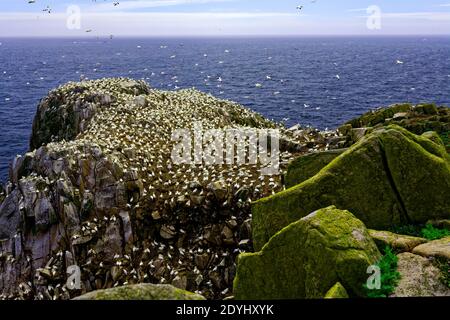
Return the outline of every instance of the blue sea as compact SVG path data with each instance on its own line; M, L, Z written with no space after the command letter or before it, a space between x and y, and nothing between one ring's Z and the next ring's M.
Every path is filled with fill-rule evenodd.
M53 88L68 81L79 81L81 74L90 79L105 77L128 77L145 80L154 88L169 90L193 87L221 98L233 100L270 118L291 125L298 123L321 128L334 128L346 121L370 109L398 102L431 102L450 105L450 37L343 37L263 38L247 38L214 39L204 38L180 39L96 38L79 40L71 39L0 39L0 180L6 181L9 164L16 154L22 154L27 151L32 122L39 101Z

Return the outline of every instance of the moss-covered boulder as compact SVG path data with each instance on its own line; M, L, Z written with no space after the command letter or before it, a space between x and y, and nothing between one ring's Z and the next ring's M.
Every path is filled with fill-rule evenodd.
M326 293L325 298L326 299L334 299L345 298L349 298L348 294L345 288L338 282Z
M380 253L363 223L347 211L337 209L331 206L317 211L291 224L273 236L260 252L241 254L238 259L237 275L234 281L234 294L236 299L287 299L310 298L323 298L332 286L339 282L347 289L350 295L363 296L363 284L367 277L366 271L368 266L374 264L380 257Z
M376 125L384 123L388 119L393 119L395 114L402 113L407 113L413 111L413 106L410 104L397 104L391 106L387 108L381 108L377 110L370 111L366 113L360 117L353 119L346 123L351 125L353 128L368 127L376 126Z
M286 174L285 179L286 188L290 188L307 180L312 177L337 157L348 149L337 149L327 151L308 154L297 158L290 163Z
M388 229L394 225L413 223L424 223L430 219L441 219L450 217L450 159L443 146L424 137L415 135L398 126L390 126L373 132L335 159L314 176L298 185L270 197L254 202L252 206L253 220L253 237L255 249L259 250L274 234L286 226L316 210L330 205L349 210L369 227L375 229Z
M179 289L169 285L141 284L134 285L128 285L109 289L93 291L81 296L73 299L75 300L206 300L203 296Z
M401 235L386 231L369 230L369 233L374 240L378 247L378 248L383 249L387 246L391 247L393 249L397 252L408 252L412 250L419 245L427 242L427 240L423 238L405 235Z
M416 134L421 134L427 131L435 131L439 133L442 133L450 130L450 108L443 106L439 107L433 104L421 104L414 106L410 104L397 104L388 107L370 111L361 116L350 121L340 128L341 133L345 134L351 131L352 128L362 128L386 126L393 124L399 125Z

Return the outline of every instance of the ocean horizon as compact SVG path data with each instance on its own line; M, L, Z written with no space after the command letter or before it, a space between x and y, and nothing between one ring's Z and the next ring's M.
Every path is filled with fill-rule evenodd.
M434 103L441 105L450 105L450 36L423 35L417 36L356 36L331 36L235 37L150 37L16 38L0 38L0 127L0 181L6 181L9 164L17 154L24 154L28 149L32 123L39 101L47 95L48 91L70 81L108 77L126 77L145 80L154 88L164 90L176 90L193 87L222 99L234 101L266 117L290 126L297 124L312 126L320 129L335 128L347 121L369 110L396 103Z

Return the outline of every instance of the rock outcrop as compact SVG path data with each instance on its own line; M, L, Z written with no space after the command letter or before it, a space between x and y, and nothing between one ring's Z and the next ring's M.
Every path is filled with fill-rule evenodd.
M398 270L401 276L400 280L392 296L395 297L420 297L443 296L450 296L450 289L444 285L441 279L442 276L440 271L437 267L433 265L431 261L423 257L407 252L398 255Z
M352 296L364 296L363 284L367 278L366 269L371 265L375 264L381 255L363 223L354 217L350 212L339 210L334 207L329 207L317 211L291 224L273 236L260 252L243 254L239 256L237 273L234 284L234 292L236 299L256 300L261 299L288 299L311 298L323 298L332 287L338 282L342 284Z
M12 160L8 184L0 187L0 299L173 299L224 299L235 294L237 298L282 298L363 296L362 286L367 276L365 268L381 256L373 240L379 245L389 244L398 250L413 251L429 259L446 259L448 239L431 242L366 229L364 225L381 230L395 224L432 222L443 226L449 218L450 164L443 142L448 145L448 109L428 105L414 106L404 105L370 113L334 131L323 132L299 125L286 129L239 105L191 89L170 92L151 89L145 82L119 78L67 84L51 92L41 101L34 120L29 152ZM250 150L248 159L256 154L249 139L233 138L234 148L223 152L233 154L231 163L205 163L221 153L214 151L212 137L195 135L210 130L277 130L280 136L279 172L270 176L260 174L267 165L257 161L240 163L239 148ZM80 281L79 287L69 282L74 270ZM391 124L397 124L423 136L418 136ZM238 255L240 263L236 280L236 262ZM180 157L180 152L187 150L188 158Z
M370 111L363 115L348 122L338 130L348 137L347 142L351 144L356 142L373 129L393 124L398 125L416 134L420 135L428 131L433 131L442 134L450 131L450 111L448 107L439 107L433 104L421 104L417 105L405 104L398 104L385 108L381 108Z
M53 91L40 103L34 120L29 152L13 161L4 201L0 204L0 298L47 299L68 299L93 290L143 282L169 284L201 294L210 299L230 297L236 257L241 251L252 251L250 202L283 190L282 176L287 163L297 155L314 150L325 150L335 132L322 133L314 129L288 130L237 104L215 98L192 89L169 92L151 89L145 82L119 78L67 84ZM272 176L261 176L262 163L247 163L237 166L237 154L232 157L232 163L208 165L186 161L174 162L172 152L180 139L191 133L192 149L196 148L194 134L200 129L204 132L209 129L276 129L280 130L280 173ZM80 290L69 290L66 284L67 270L72 264L80 267L82 284ZM186 130L184 136L172 137L176 129ZM206 138L199 143L206 151L210 143ZM239 148L249 144L248 140L235 142Z
M384 249L387 246L391 247L394 251L399 252L410 252L416 247L427 242L427 240L423 238L411 236L403 235L396 234L388 231L369 230L369 233L374 240L377 245L380 249Z
M338 282L326 293L325 298L326 299L342 299L349 298L348 294L345 288Z
M348 149L334 149L326 151L310 153L300 157L290 162L285 178L285 182L286 188L290 188L302 183L315 175L323 169L327 165L340 155Z
M102 290L96 290L75 298L72 300L205 300L205 298L200 295L182 290L170 285L139 284L134 285L130 285L114 288Z
M450 203L448 195L450 191L450 159L442 144L434 142L422 136L417 136L398 126L389 126L373 132L336 158L313 177L294 187L270 197L255 201L252 206L253 220L253 237L255 249L259 250L275 233L291 223L327 205L335 205L339 208L349 210L370 228L381 229L408 223L424 223L430 219L448 218L450 214Z
M428 242L415 247L412 251L415 254L427 257L441 258L450 261L450 237L446 237L444 238Z

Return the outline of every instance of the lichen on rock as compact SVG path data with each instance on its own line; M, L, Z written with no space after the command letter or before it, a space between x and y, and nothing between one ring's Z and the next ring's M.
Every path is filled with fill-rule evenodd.
M412 252L415 254L427 257L441 258L450 261L450 237L446 237L441 239L431 241L420 245L415 247Z
M131 285L108 289L93 291L81 296L75 298L72 300L205 300L205 298L200 295L185 291L169 285L138 284L137 284L135 285Z
M286 189L287 188L293 187L307 180L315 175L323 168L327 165L337 157L348 149L335 149L333 150L312 153L301 156L290 162L286 175L285 180Z
M382 229L407 223L424 223L430 219L448 218L450 213L450 203L448 199L450 188L450 159L443 146L424 137L415 135L398 126L389 126L373 132L332 161L313 177L294 187L270 197L255 201L252 206L255 250L260 250L269 238L284 227L313 211L328 205L335 205L339 208L349 210L365 223L369 228Z
M433 104L421 104L417 105L405 104L397 104L391 106L370 111L361 116L351 120L341 127L341 132L346 133L353 129L362 128L379 128L383 126L388 126L393 124L401 126L411 132L419 135L429 131L434 131L439 134L450 131L450 111L448 107L439 107ZM351 140L347 142L352 142Z
M342 299L349 298L348 294L345 288L338 282L326 293L325 298L326 299Z
M450 296L450 288L447 287L442 283L440 270L428 259L421 256L406 252L398 255L398 270L401 276L398 284L392 296L395 297L420 297L443 296Z
M427 240L423 238L416 237L396 234L388 231L369 230L369 233L374 240L377 245L379 249L383 249L388 246L397 252L410 252L416 247L422 244L427 242Z
M362 284L367 277L366 271L368 266L376 263L381 255L363 223L347 211L339 210L334 207L329 207L317 211L289 225L274 235L260 251L255 253L244 253L239 256L237 273L234 283L234 294L237 299L284 299L323 298L331 287L340 282L352 296L364 296Z

